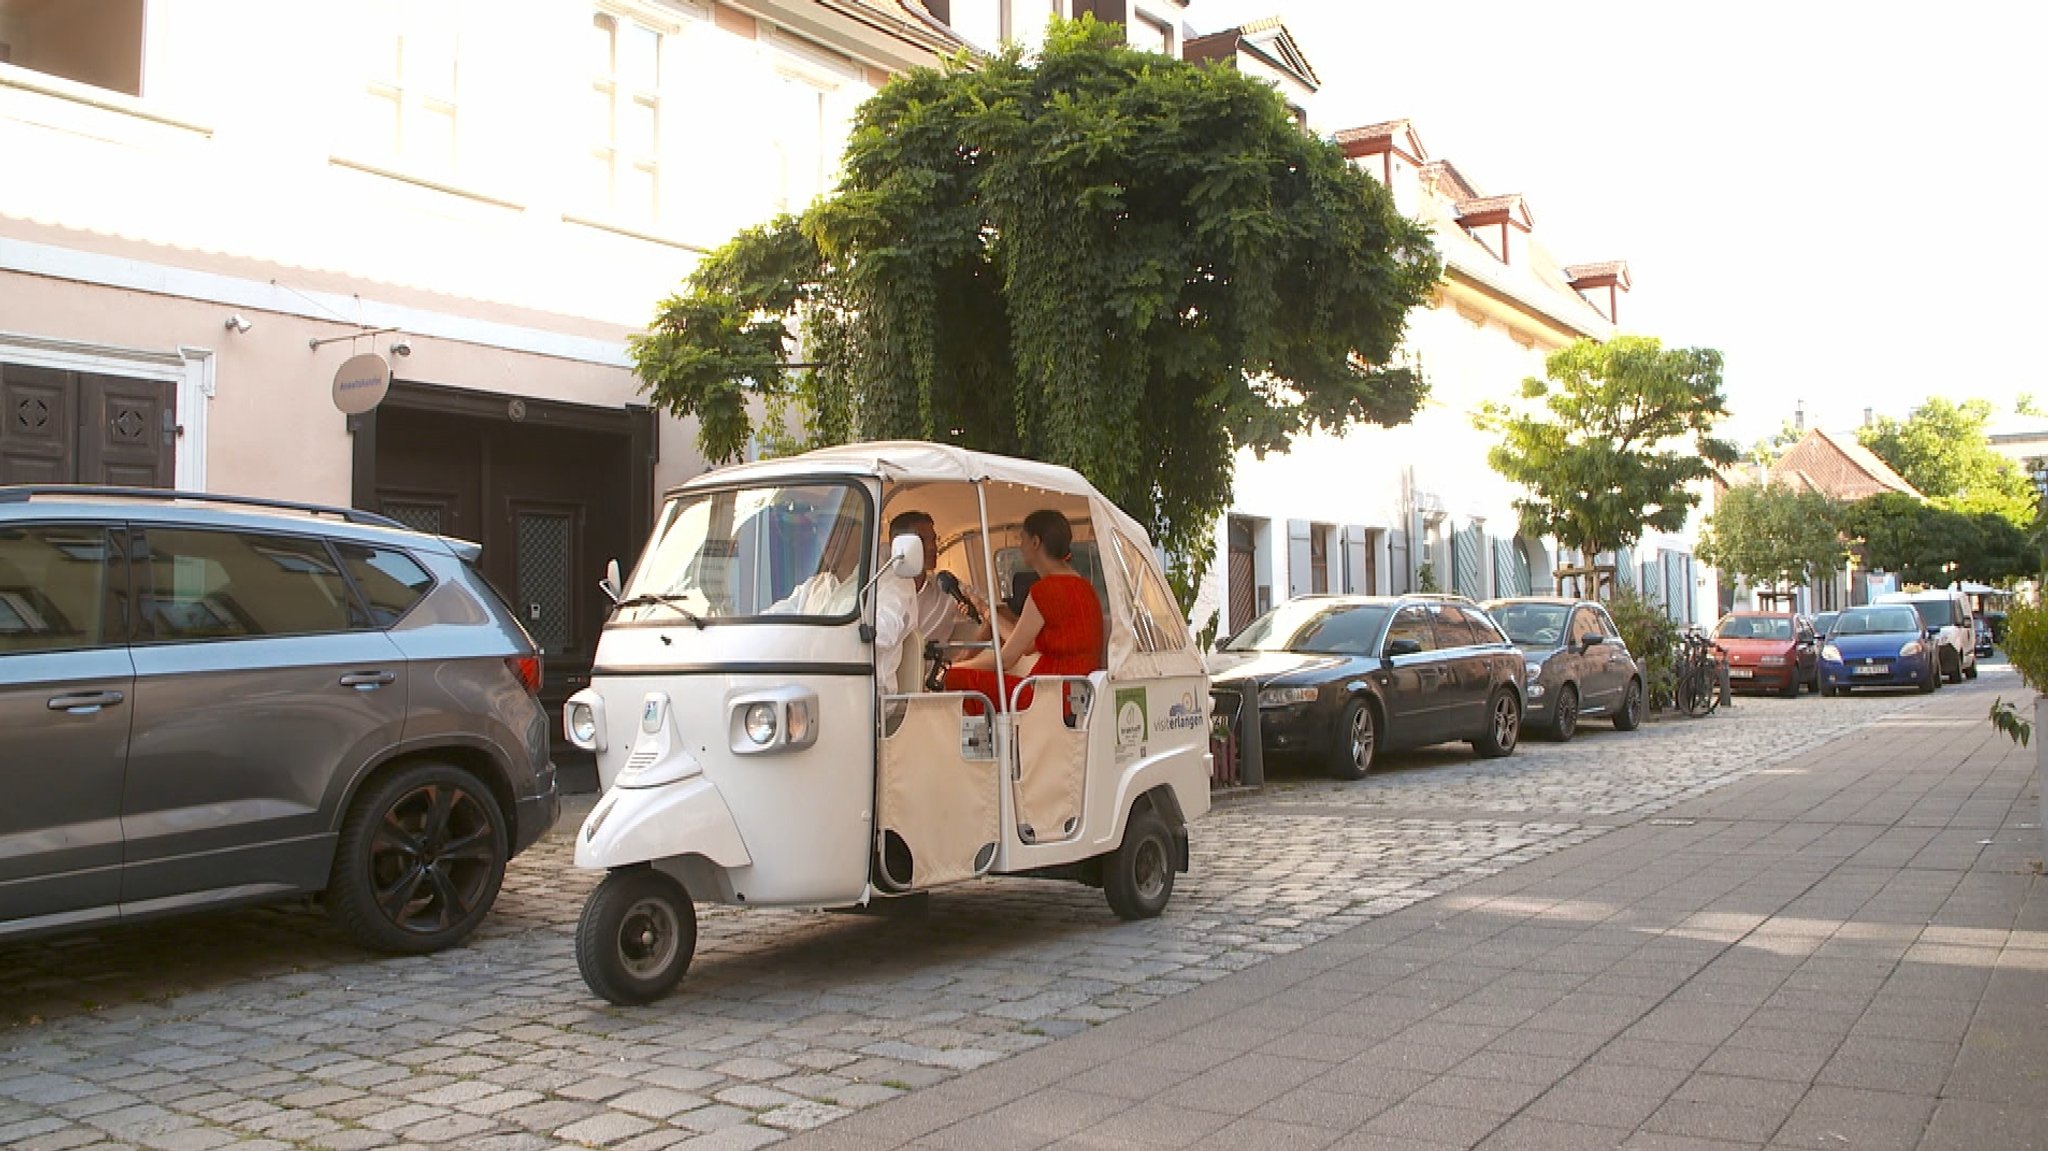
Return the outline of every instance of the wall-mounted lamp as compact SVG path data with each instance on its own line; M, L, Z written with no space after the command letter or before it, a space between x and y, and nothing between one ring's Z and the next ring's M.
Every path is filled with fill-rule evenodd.
M390 343L389 350L394 356L403 357L409 356L413 350L409 340L401 338Z
M229 316L224 323L224 329L244 335L254 327L252 322L239 313L234 313Z

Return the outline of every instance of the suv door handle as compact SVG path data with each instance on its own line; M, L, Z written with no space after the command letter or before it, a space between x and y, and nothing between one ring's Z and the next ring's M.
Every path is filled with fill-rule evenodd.
M75 693L51 697L47 702L48 710L65 711L75 714L90 714L104 707L118 705L124 701L124 693L117 691Z
M365 691L393 683L396 674L386 671L361 672L342 675L339 681L341 685Z

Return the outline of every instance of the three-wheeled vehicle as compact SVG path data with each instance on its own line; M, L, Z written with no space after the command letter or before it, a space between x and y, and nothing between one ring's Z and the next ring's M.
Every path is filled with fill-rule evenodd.
M589 897L576 934L577 961L590 988L612 1003L644 1003L667 993L685 974L697 940L693 900L750 906L856 908L991 874L1069 879L1100 886L1116 914L1132 920L1160 914L1189 858L1187 824L1209 809L1208 684L1199 655L1144 529L1070 469L922 442L863 443L710 472L667 494L647 547L623 587L607 575L617 606L599 641L591 683L568 701L563 719L569 741L596 754L603 793L575 838L575 864L609 872ZM1072 527L1071 568L1091 583L1103 617L1101 649L1088 674L1038 675L1021 665L995 677L996 691L947 690L944 665L1001 650L1008 615L991 610L986 627L947 612L927 636L878 605L918 603L928 579L986 589L983 605L1033 578L1023 565L1026 516L1058 510ZM930 536L886 531L908 511L930 517ZM936 566L926 564L924 537L936 540Z

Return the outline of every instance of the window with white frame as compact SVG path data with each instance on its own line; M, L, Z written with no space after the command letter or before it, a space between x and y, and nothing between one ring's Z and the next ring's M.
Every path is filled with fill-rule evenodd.
M665 32L629 15L601 10L593 14L591 28L591 141L586 199L590 209L601 216L631 223L652 224L660 218L660 183L662 60Z
M366 80L360 107L358 143L367 157L386 160L427 176L451 176L457 168L459 0L367 0L364 26L367 32Z
M776 91L775 145L778 184L774 194L778 212L801 212L825 191L828 144L828 89L808 77L778 71Z
M1130 46L1135 49L1171 56L1178 54L1173 27L1169 24L1142 13L1134 13L1126 26L1126 38Z

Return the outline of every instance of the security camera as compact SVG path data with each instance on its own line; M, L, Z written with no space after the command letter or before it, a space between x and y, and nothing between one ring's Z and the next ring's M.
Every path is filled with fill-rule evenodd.
M412 351L412 347L408 340L402 338L392 342L389 349L393 355L401 357L409 356Z
M253 323L239 313L234 313L227 318L224 324L224 329L239 333L248 333L253 327Z

